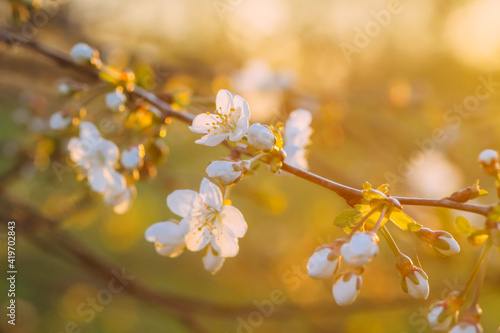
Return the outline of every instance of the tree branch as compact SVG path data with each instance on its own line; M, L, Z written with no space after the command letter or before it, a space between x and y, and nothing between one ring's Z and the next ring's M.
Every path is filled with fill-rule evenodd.
M54 61L58 64L70 68L95 79L100 78L97 70L78 65L72 62L68 55L47 45L34 41L28 40L14 33L4 30L0 30L0 40L10 45L19 45L25 47ZM352 206L360 202L362 197L362 191L333 181L322 177L311 172L294 167L284 162L282 170L326 188L334 192L338 195L345 199L348 204ZM403 197L395 197L401 204L406 205L426 206L447 208L475 213L486 216L493 206L468 203L461 203L445 199L434 199ZM180 112L172 109L169 104L164 101L154 94L134 84L134 88L131 93L147 101L159 109L161 113L165 118L170 117L178 119L186 123L191 124L195 116L186 112ZM248 154L245 150L240 149L243 153Z

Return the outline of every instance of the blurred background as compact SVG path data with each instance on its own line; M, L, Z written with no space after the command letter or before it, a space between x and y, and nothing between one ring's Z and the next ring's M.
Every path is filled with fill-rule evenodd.
M444 197L480 179L482 186L493 194L478 202L494 203L495 186L477 165L477 156L484 148L500 149L500 99L500 2L491 0L467 1L408 1L196 0L10 1L0 0L0 26L4 29L68 52L76 42L85 42L99 49L103 62L118 69L133 69L137 84L164 96L178 109L194 113L210 110L216 92L223 87L246 98L250 105L253 122L272 123L285 120L296 107L313 112L313 132L309 156L310 171L358 189L365 180L376 186L389 181L392 196ZM174 120L161 143L167 159L157 166L157 177L146 177L137 184L137 197L128 212L118 216L68 168L64 148L69 136L51 134L47 125L51 114L74 103L58 94L57 85L64 77L95 86L93 81L21 47L0 43L0 171L8 173L8 184L2 184L2 200L7 208L17 201L58 222L54 230L78 242L76 248L125 270L148 288L173 297L174 306L163 306L147 297L142 299L129 292L118 293L87 323L76 309L107 287L109 278L77 260L65 258L64 250L52 249L53 230L41 227L18 234L17 326L12 327L2 320L0 329L10 332L73 332L66 325L73 321L82 332L338 332L429 332L425 318L427 305L466 283L479 251L453 230L455 216L464 215L478 228L484 221L476 216L443 209L406 207L412 218L430 228L448 230L458 239L463 251L455 257L441 258L413 235L391 228L400 248L427 272L432 290L428 301L415 301L402 292L390 249L381 242L381 253L363 274L364 285L356 303L344 309L335 305L331 292L332 281L318 281L305 277L307 260L317 246L343 236L343 232L332 224L335 216L348 207L343 199L324 189L291 175L276 176L263 167L231 190L232 204L242 211L249 226L237 257L227 260L220 272L212 276L203 269L199 253L186 253L175 259L160 257L142 235L149 225L176 217L165 205L165 196L177 189L197 189L209 162L227 155L225 147L211 148L193 144L199 136L187 130L186 125ZM480 303L484 311L482 322L485 332L497 331L500 302L498 251L493 252ZM102 95L86 103L90 120L102 120L106 111ZM120 119L109 116L112 122L96 122L107 139L114 140ZM284 301L268 313L262 309L278 292ZM189 299L189 315L183 315L182 299ZM34 216L19 209L17 215L39 221ZM0 251L1 262L6 262L6 251ZM1 281L2 290L8 290L6 281Z

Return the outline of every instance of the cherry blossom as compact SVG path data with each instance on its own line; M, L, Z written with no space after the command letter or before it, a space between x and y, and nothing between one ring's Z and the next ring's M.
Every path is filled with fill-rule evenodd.
M89 122L82 122L80 125L80 138L75 137L71 138L68 144L71 159L82 169L84 175L88 178L89 184L92 190L99 193L103 193L109 186L119 188L123 187L123 178L114 168L118 158L119 151L117 146L112 142L101 137L99 132L95 125Z
M443 331L448 330L450 326L456 318L456 313L451 312L447 310L448 305L446 301L439 301L431 305L431 311L428 313L427 318L430 326L432 330L439 331Z
M271 150L274 146L276 144L277 140L275 136L272 132L269 126L258 124L260 123L254 123L249 127L247 135L248 143L253 147L258 150L267 151Z
M347 243L343 244L340 251L342 255L346 262L353 266L363 266L367 264L371 261L373 257L377 255L379 250L378 245L379 238L375 233L369 232L355 232L351 239Z
M219 144L226 139L233 142L239 141L246 135L248 128L248 124L250 116L250 110L247 102L241 96L233 96L228 90L220 90L217 95L216 100L216 109L215 113L206 113L197 115L193 121L192 126L189 127L191 131L198 133L205 134L202 138L194 142L208 146L214 146Z
M354 272L349 272L344 274L337 276L332 289L334 298L337 304L341 306L351 305L356 299L360 291L362 284L362 277Z
M234 183L242 177L242 173L244 170L240 163L231 161L214 161L205 169L209 177L217 179L226 185L230 185ZM245 169L248 170L248 168Z
M339 265L339 260L338 256L332 256L332 252L333 252L331 248L326 247L318 250L312 255L308 261L307 265L308 275L316 279L320 279L329 277L334 274L337 269Z
M400 254L397 259L396 263L396 267L400 272L402 280L401 284L403 291L407 293L414 298L419 299L427 299L429 292L429 287L428 278L425 272L420 268L415 266L409 257L405 256L407 255Z
M174 213L189 221L189 231L185 237L186 246L191 251L200 251L210 244L223 258L236 256L239 250L238 243L238 239L244 236L247 229L247 225L240 211L236 208L223 202L222 195L218 187L207 179L205 178L201 181L200 193L190 190L176 190L167 197L167 205Z

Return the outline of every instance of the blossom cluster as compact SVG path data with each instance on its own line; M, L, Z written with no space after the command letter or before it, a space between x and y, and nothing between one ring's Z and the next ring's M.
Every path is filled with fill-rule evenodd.
M396 258L396 267L401 276L401 287L404 292L417 299L426 299L429 294L428 275L419 267L415 266L410 258L399 251L384 225L390 221L402 229L416 233L419 238L428 243L438 252L444 255L450 255L458 253L460 249L459 245L449 233L442 231L435 231L421 226L403 212L401 204L394 198L387 194L388 187L384 185L375 190L365 182L362 203L355 206L355 209L345 211L336 218L335 224L344 228L348 233L347 237L335 240L332 244L320 246L310 258L307 265L308 273L313 278L322 279L334 276L332 290L334 298L337 304L343 306L353 303L359 294L362 284L362 275L365 266L369 264L379 252L379 232L389 241ZM343 272L338 272L342 258L348 267ZM377 220L372 218L378 213Z
M128 209L136 188L132 185L128 185L124 175L116 170L119 156L119 150L114 142L102 138L98 130L95 125L89 122L81 122L79 126L80 128L80 136L71 138L68 144L68 149L70 153L70 157L80 169L82 176L87 178L91 189L96 192L103 195L104 201L113 208L116 213L123 213ZM130 150L122 152L121 159L122 165L126 168L135 168L139 165L141 158L139 149L133 148Z
M283 152L287 146L301 151L300 159L293 156L290 160L292 164L307 167L305 156L305 147L308 143L311 132L309 125L311 121L310 112L303 110L293 111L283 130L290 145L283 147L281 133L268 126L257 123L249 124L251 112L247 101L239 96L233 96L228 90L219 90L216 99L216 109L214 113L207 112L197 115L189 128L196 133L205 134L196 143L208 146L215 146L227 141L230 146L246 148L248 153L256 155L247 160L227 160L213 161L206 169L207 175L219 185L217 185L204 177L198 193L188 190L178 190L167 196L167 204L170 210L182 218L180 222L174 220L154 224L146 230L145 236L148 241L154 242L158 254L170 257L177 257L186 249L193 251L201 251L203 255L203 265L208 272L215 273L221 268L226 258L233 257L239 252L238 239L245 236L247 225L240 211L228 203L228 200L223 201L222 191L240 181L245 173L251 170L253 163L270 156L279 158L278 164L289 160Z
M286 121L272 126L258 123L250 124L251 111L246 99L223 89L217 93L214 112L201 113L195 116L189 129L203 136L194 142L206 146L227 145L231 150L231 154L210 163L205 170L208 178L203 178L198 192L190 190L176 190L166 197L167 207L180 218L152 224L145 232L146 240L154 243L157 254L173 258L186 251L201 252L204 269L214 274L219 271L227 258L235 257L239 252L239 239L244 237L247 231L247 223L243 215L228 199L229 189L251 173L258 162L265 162L272 172L279 173L284 163L297 168L308 170L307 147L310 143L312 115L309 111L301 109L293 110ZM90 189L101 195L105 203L111 206L116 213L122 214L129 208L136 193L135 184L146 167L151 171L157 148L155 139L164 135L169 118L154 122L150 119L156 113L154 107L145 102L134 105L135 101L131 98L134 87L134 73L126 71L119 72L102 64L98 50L80 42L71 49L71 58L75 64L99 70L100 78L112 84L103 98L107 109L116 115L122 115L128 127L144 130L141 134L152 133L150 137L132 145L123 145L120 149L115 142L105 139L93 122L87 120L85 108L69 108L53 113L48 123L50 129L56 133L72 133L77 129L80 135L71 138L67 144L70 158L79 172L79 179L87 179ZM388 194L388 185L383 185L376 189L365 182L359 202L337 216L334 223L346 232L348 236L335 240L332 244L319 246L307 262L307 272L314 279L333 278L332 294L337 304L343 306L352 304L359 295L363 282L362 273L378 254L380 236L384 237L395 256L395 265L401 277L401 289L415 299L427 299L429 292L429 278L422 268L414 265L411 259L401 252L386 227L387 222L414 234L418 239L429 245L440 255L454 255L460 251L460 246L449 232L425 228L403 212L403 207L397 199ZM483 331L479 322L481 311L476 299L467 310L461 311L468 285L464 290L451 292L446 298L432 304L427 319L432 329L454 333ZM484 228L472 228L464 218L456 220L457 229L466 235L472 245L493 244L500 246L500 205L491 207ZM479 154L479 163L487 174L494 177L500 198L499 152L488 149ZM463 203L486 194L477 181L474 185L456 192L442 200ZM58 86L60 93L66 96L77 97L88 89L86 85L66 80ZM148 142L154 149L147 150L143 142ZM478 275L478 267L471 277Z

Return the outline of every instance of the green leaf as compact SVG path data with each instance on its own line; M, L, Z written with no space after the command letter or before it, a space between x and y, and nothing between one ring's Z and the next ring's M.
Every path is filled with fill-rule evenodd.
M414 232L419 230L422 226L411 218L411 217L401 211L395 211L393 212L392 212L390 217L392 222L398 226L400 228L404 230Z
M336 217L334 221L334 224L340 228L353 227L356 223L362 216L361 212L359 210L353 209L347 209L349 210L345 210Z
M470 233L472 229L470 224L468 220L464 217L462 216L458 216L455 221L455 227L457 230L459 232L463 234L468 234Z

